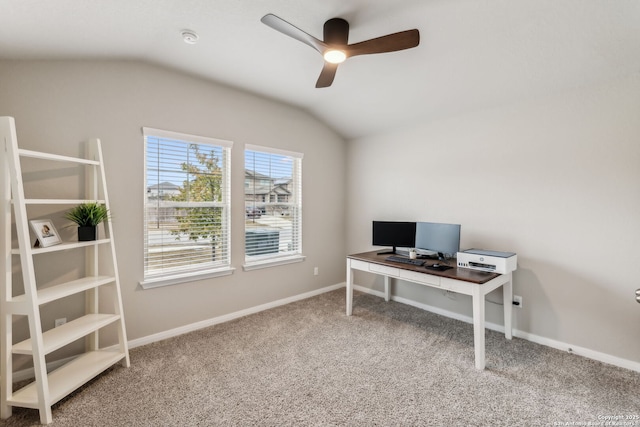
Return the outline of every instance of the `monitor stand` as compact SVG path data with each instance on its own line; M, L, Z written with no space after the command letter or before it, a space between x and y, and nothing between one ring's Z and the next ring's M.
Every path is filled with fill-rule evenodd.
M393 246L392 250L382 251L383 252L378 252L377 255L391 255L396 254L396 248L397 247Z
M394 245L393 249L380 252L378 252L378 255L395 255L396 253L396 248Z

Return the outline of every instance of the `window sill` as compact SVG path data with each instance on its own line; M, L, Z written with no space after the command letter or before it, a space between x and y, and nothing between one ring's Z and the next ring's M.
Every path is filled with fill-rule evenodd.
M266 260L256 261L248 263L245 263L242 267L244 271L249 271L283 265L305 261L306 257L302 255L294 255L286 257L278 258L274 258Z
M230 267L224 267L218 269L187 273L163 276L156 278L141 281L140 284L143 289L150 289L158 287L166 286L189 282L212 278L225 276L233 274L236 268Z

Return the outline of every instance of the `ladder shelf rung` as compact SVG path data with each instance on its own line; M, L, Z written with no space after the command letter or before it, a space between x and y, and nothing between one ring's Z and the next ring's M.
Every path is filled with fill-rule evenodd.
M37 302L39 306L68 296L114 282L115 278L111 276L91 276L78 279L58 285L38 290L37 295ZM23 294L12 299L12 301L18 303L26 301L26 295Z
M91 241L65 242L52 246L45 247L31 248L32 255L35 255L44 253L60 251L91 246L109 243L112 240L108 239L102 239ZM12 255L20 255L20 248L12 248Z
M85 383L119 361L125 358L125 354L117 350L98 350L85 353L79 356L68 363L48 374L49 390L49 394L51 398L51 404L54 404ZM23 388L13 393L11 397L7 399L10 405L15 406L38 409L38 396L36 382L33 382Z
M85 204L92 203L103 204L106 202L103 200L97 200L75 199L25 199L24 202L28 205L74 205Z
M99 161L87 159L73 157L54 154L35 151L23 149L18 149L18 154L23 157L27 157L41 159L46 160L61 161L81 164L90 165L98 165L101 163Z
M44 349L44 354L48 354L56 350L106 326L120 319L120 316L115 314L88 314L58 327L47 331L43 333ZM27 339L13 346L12 350L14 354L18 354L33 355L32 339Z

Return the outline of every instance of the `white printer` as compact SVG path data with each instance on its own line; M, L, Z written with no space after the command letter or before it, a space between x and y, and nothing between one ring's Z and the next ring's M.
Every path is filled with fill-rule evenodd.
M457 263L458 267L466 268L474 270L503 274L509 273L517 269L517 254L509 252L502 252L479 249L468 249L457 253Z

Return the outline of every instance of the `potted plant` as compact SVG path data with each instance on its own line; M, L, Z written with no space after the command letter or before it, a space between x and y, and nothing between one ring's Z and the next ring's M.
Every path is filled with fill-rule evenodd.
M78 225L78 241L89 241L97 239L97 226L102 222L109 218L109 212L105 205L94 202L80 204L72 209L65 214L65 218L72 221Z

